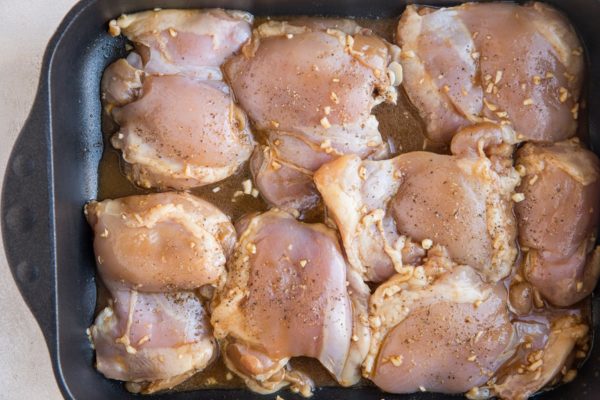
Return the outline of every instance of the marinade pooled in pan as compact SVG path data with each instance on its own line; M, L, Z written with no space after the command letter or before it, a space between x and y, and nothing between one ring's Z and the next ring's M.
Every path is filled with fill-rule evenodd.
M424 150L445 153L448 149L428 147L424 134L424 126L417 112L408 99L404 91L400 86L397 105L383 103L375 107L373 113L379 121L379 128L384 138L389 144L392 151L390 156L413 151ZM216 205L234 221L246 213L266 211L269 207L261 198L248 195L234 196L236 192L242 190L242 182L252 177L247 162L235 175L222 181L190 190L190 192ZM125 177L119 152L110 145L110 137L117 130L117 126L107 114L103 112L102 123L104 142L104 151L99 167L99 177L98 200L150 193L154 191L140 188L134 185ZM246 388L241 379L229 372L220 357L203 371L198 373L174 389L187 391L206 388ZM305 357L293 358L290 363L294 368L306 373L312 378L317 386L337 386L336 382L317 360ZM356 19L359 24L393 43L398 18L391 19ZM324 218L322 207L308 212L303 218L306 222L322 222ZM588 319L591 314L590 301L587 299L572 308L574 313L580 313ZM106 304L108 292L102 287L98 287L97 312ZM587 129L585 110L582 110L578 131L583 140ZM256 18L255 26L263 22L268 18ZM264 142L254 129L257 142ZM368 381L363 380L360 385L371 385ZM285 20L290 18L279 17L272 19ZM98 285L102 285L100 280L96 280ZM531 319L539 318L532 314Z

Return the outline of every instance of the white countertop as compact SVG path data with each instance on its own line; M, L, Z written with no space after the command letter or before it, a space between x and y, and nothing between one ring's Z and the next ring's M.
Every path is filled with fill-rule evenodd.
M46 44L64 16L76 1L72 0L32 0L22 1L0 0L0 8L3 14L0 29L0 175L3 178L10 151L32 104L37 84L41 62ZM20 295L8 268L1 242L0 245L0 400L41 399L58 399L62 398L55 382L47 348L40 329Z

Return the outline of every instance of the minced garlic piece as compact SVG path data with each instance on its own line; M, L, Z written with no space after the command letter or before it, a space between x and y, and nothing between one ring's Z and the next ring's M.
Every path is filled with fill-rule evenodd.
M362 165L359 169L359 177L363 180L367 179L366 178L366 168L363 166Z
M111 20L109 23L109 27L108 31L111 36L114 37L119 36L121 33L121 29L116 20Z
M499 83L502 78L503 74L503 71L501 70L497 70L496 73L494 83L497 84Z
M532 80L535 85L539 85L541 82L541 77L538 75L534 75L532 79Z
M536 183L539 177L537 174L535 175L534 176L534 177L530 179L528 183L530 184L528 185L532 185Z
M423 249L427 250L431 248L433 244L433 241L430 239L424 239L421 244L421 245L423 248Z
M302 268L303 268L307 265L308 261L305 259L301 259L299 263Z
M574 121L578 119L579 103L576 103L570 111L571 111Z
M246 245L246 249L252 254L256 254L257 249L255 244L251 243L249 243Z
M559 100L562 104L563 103L568 99L569 95L569 94L568 90L564 87L561 86L559 89Z
M564 383L568 383L575 379L577 375L577 371L574 369L570 369L564 376L562 380L563 380Z
M523 105L528 106L533 104L533 100L530 98L528 98L523 101Z
M216 193L220 191L221 189L218 185L216 188L215 186L212 190L213 193Z
M516 193L511 196L512 200L516 203L518 203L524 200L525 200L525 195L522 193Z
M216 378L212 377L208 377L207 379L206 377L205 384L209 385L213 385L217 384L217 382Z
M330 94L330 98L335 104L339 104L339 99L336 93L332 91Z
M329 106L325 106L324 108L324 112L327 116L328 115L331 113L331 107Z
M403 361L403 356L401 355L394 355L396 356L391 356L389 357L389 361L396 367L398 367L402 365Z
M137 343L137 346L140 346L150 340L150 339L149 335L147 335L143 336Z
M538 360L526 367L529 371L534 371L541 367L543 365L543 361L544 360L540 359Z
M248 195L251 194L252 190L252 181L249 179L245 179L247 180L242 181L243 193Z
M320 121L321 125L326 129L328 129L332 126L331 125L327 117L323 117Z

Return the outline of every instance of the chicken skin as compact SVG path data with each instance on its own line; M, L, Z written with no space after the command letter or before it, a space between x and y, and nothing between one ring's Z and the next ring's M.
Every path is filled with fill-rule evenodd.
M306 224L299 222L286 212L273 210L263 214L248 217L238 224L240 238L228 267L228 277L224 288L218 291L213 304L211 321L214 327L215 335L221 342L224 360L229 369L244 379L249 388L260 393L270 393L290 384L293 390L310 396L312 385L310 378L288 366L289 358L303 356L317 358L342 386L355 384L360 378L360 366L368 350L369 336L367 317L368 288L357 274L348 269L334 232L321 224Z
M216 9L198 10L177 10L171 9L140 12L129 15L123 15L109 25L117 33L122 33L135 44L136 52L141 56L144 70L147 74L183 75L203 79L222 80L220 67L226 59L236 52L251 36L252 15L241 11Z
M101 88L105 107L120 128L111 141L114 147L122 151L127 177L139 186L164 188L185 189L220 181L235 173L250 156L254 145L245 114L234 102L228 86L221 79L220 64L228 57L234 54L250 36L251 16L241 12L217 10L196 11L164 10L122 16L112 24L136 45L136 51L109 66L104 73Z
M206 285L218 286L225 273L225 265L235 243L235 231L228 217L213 205L194 196L183 193L162 193L89 203L86 207L88 221L94 232L94 250L97 257L99 273L105 282L125 282L126 286L149 292L166 292L174 290L191 290Z
M446 247L452 260L478 269L489 281L497 281L509 275L516 257L516 225L512 211L512 194L520 178L512 166L512 162L500 153L487 155L483 147L496 148L495 143L510 141L514 134L509 128L490 124L483 124L465 129L456 136L452 146L454 155L442 155L425 152L404 153L390 160L380 161L361 160L358 156L344 156L320 168L315 175L315 182L324 199L327 210L339 229L350 264L367 280L380 283L402 268L403 263L417 264L424 251L436 243ZM471 148L473 142L481 147Z
M108 305L100 312L90 330L91 339L96 349L96 368L107 377L128 382L131 391L150 393L172 387L204 368L216 357L217 347L204 306L194 291L206 285L217 287L223 285L225 278L225 264L235 242L235 231L229 219L211 204L187 194L163 193L89 203L84 210L94 233L94 247L99 275L110 293Z
M319 166L344 154L358 154L361 158L383 156L387 150L378 128L378 121L371 113L374 106L384 101L395 102L397 94L396 87L401 82L401 67L397 61L399 49L351 21L302 18L288 22L270 21L257 27L249 44L244 47L243 51L225 64L224 71L238 100L266 141L266 145L256 148L251 161L251 168L256 185L265 199L271 204L281 208L304 210L314 206L320 199L312 181L312 174ZM288 187L293 188L291 193L287 192Z
M470 392L470 398L489 398L496 397L507 400L524 400L534 395L545 387L561 382L568 383L576 377L576 370L571 368L576 358L584 357L589 348L589 327L578 313L564 313L539 315L528 321L515 321L513 324L520 342L514 355L509 362L504 365L500 371L483 386L474 388Z
M485 284L473 268L452 263L440 246L429 250L426 264L419 266L404 266L402 270L377 288L370 300L369 317L372 338L369 354L364 365L364 374L380 388L390 393L412 393L420 390L447 393L463 393L475 386L483 384L514 352L515 334L506 305L506 291L501 284Z
M190 292L158 293L145 293L134 290L112 288L111 293L113 297L112 304L101 311L90 329L91 338L96 352L96 368L108 378L126 381L128 389L135 392L150 393L174 387L205 367L216 358L218 351L216 342L212 334L208 316L203 305L195 294Z
M565 140L575 134L584 68L583 50L574 29L560 12L544 4L535 2L523 6L512 3L468 3L455 7L437 9L409 5L401 16L397 31L397 40L402 49L401 63L405 72L403 84L411 100L425 122L427 138L433 142L448 144L459 128L484 120L512 125L520 139L541 142Z
M524 176L517 191L523 194L523 201L519 202L515 208L519 226L519 240L525 255L523 268L525 277L548 301L558 306L570 306L588 296L593 290L600 275L600 248L595 246L600 214L600 162L595 154L583 148L576 138L551 145L526 144L518 151L516 161Z

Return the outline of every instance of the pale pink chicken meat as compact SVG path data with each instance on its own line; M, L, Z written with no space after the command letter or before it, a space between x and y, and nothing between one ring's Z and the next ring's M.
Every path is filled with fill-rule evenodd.
M519 240L525 254L523 267L525 278L548 300L556 306L569 306L586 297L593 291L600 275L600 248L595 246L600 215L600 162L595 154L583 148L577 139L573 139L549 145L526 144L517 153L516 162L524 174L521 185L516 190L523 194L523 200L517 204L515 208L519 226Z
M219 81L201 81L187 77L175 76L145 76L136 101L112 110L113 117L120 126L118 133L113 136L111 142L115 148L122 150L130 179L140 186L182 189L219 181L233 174L250 156L254 143L244 113L234 104L226 84Z
M262 393L270 393L288 385L305 395L310 395L312 384L310 378L287 365L290 358L302 356L317 358L341 385L348 386L360 380L360 366L368 349L369 337L366 321L368 289L357 274L348 269L334 232L321 224L303 224L287 213L276 209L266 213L247 218L239 226L240 239L230 262L227 281L223 289L218 291L213 304L211 321L215 330L215 335L221 342L224 359L228 368L243 378L250 389Z
M158 293L145 293L124 289L115 289L111 291L113 298L112 303L100 312L90 330L91 337L96 353L95 367L106 377L128 382L128 389L137 392L150 393L160 390L171 388L207 366L218 355L218 348L211 329L208 316L203 305L195 294L190 292Z
M224 276L226 260L231 253L236 239L234 228L228 217L213 205L197 197L183 193L163 193L128 197L89 203L86 207L87 218L94 232L94 249L97 259L99 273L105 282L124 282L125 286L152 292L165 292L175 290L191 290L206 285L218 285Z
M560 12L544 4L535 2L524 6L499 2L486 4L468 3L455 7L439 9L409 5L401 17L397 31L397 40L402 49L401 63L405 72L403 84L411 101L415 104L425 123L427 138L434 142L448 144L459 128L484 120L512 125L521 140L549 142L566 139L575 134L584 68L583 50L574 29Z
M362 160L356 156L345 156L323 166L315 173L315 183L323 198L328 212L339 229L350 264L367 280L380 282L388 278L405 263L415 263L427 248L438 243L445 247L454 261L471 266L481 272L488 280L497 281L509 274L516 257L516 225L512 211L512 194L520 179L506 154L494 154L495 142L510 141L513 134L508 128L486 124L462 130L453 143L454 155L442 155L426 152L409 152L385 161ZM471 149L473 143L489 147L489 157L482 147Z
M225 64L224 71L240 104L266 141L266 145L256 149L251 164L255 182L265 199L274 206L303 210L314 206L319 197L311 182L312 174L323 163L347 153L357 154L364 158L384 155L387 150L378 128L378 122L371 113L374 106L384 101L395 102L397 94L395 86L401 81L401 68L397 61L399 49L351 21L302 18L288 22L271 21L258 26L250 43L244 47L243 51ZM285 196L285 186L294 186L297 196Z
M127 15L123 15L110 23L111 33L122 33L135 44L137 52L141 55L144 71L150 74L184 75L204 79L221 79L220 65L229 57L239 50L240 46L250 39L253 17L248 13L240 11L216 9L198 10L169 10L148 11Z
M435 247L430 250L425 264L420 266L404 266L402 270L377 288L370 300L369 318L372 338L369 354L364 364L364 374L380 388L390 393L410 393L420 391L429 391L447 393L463 393L486 382L489 378L515 352L516 336L506 304L506 291L501 284L486 284L472 267L453 264L441 248Z
M99 314L90 330L91 340L96 350L96 368L109 378L127 381L129 390L149 393L173 387L204 368L216 357L217 349L204 305L197 295L202 289L221 287L225 280L225 264L235 242L235 230L228 217L212 204L185 193L160 193L93 202L86 205L85 213L94 233L94 248L99 275L111 294L108 304Z
M498 373L482 386L474 388L470 391L471 398L489 398L496 397L507 400L524 400L529 398L545 388L561 383L570 383L577 375L576 369L577 365L589 350L590 329L584 318L578 312L562 312L554 313L546 312L546 315L535 315L532 319L512 322L519 338L519 346L510 361L506 363Z
M120 127L111 140L114 147L122 151L127 177L141 187L185 189L220 181L235 173L250 156L254 144L245 113L235 104L229 88L221 79L220 64L237 51L249 39L251 16L241 12L217 10L198 11L164 10L122 16L110 25L118 32L122 32L135 43L136 51L110 65L104 73L101 88L105 108Z

